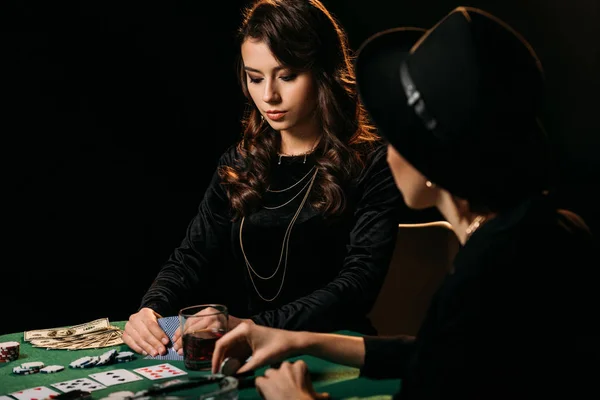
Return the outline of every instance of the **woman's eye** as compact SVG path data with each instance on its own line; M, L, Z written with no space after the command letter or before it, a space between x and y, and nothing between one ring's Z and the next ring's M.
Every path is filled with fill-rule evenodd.
M292 81L299 75L295 74L288 74L290 75L286 75L279 77L284 81Z
M249 76L249 79L251 83L255 84L259 83L264 79L262 78L254 78Z

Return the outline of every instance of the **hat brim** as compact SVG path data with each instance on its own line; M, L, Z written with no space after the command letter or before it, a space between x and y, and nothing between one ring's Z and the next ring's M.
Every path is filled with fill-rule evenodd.
M425 129L422 122L411 108L407 106L407 100L400 76L399 68L403 61L407 59L413 46L418 42L427 31L423 29L414 27L399 27L380 32L368 38L358 50L355 67L356 71L357 89L360 99L380 134L413 165L426 174L428 169L427 163L418 162L421 158L435 147L427 133L421 134Z

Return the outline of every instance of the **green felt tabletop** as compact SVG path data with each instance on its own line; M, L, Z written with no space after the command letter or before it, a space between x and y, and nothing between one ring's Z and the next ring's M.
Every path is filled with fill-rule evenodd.
M0 397L21 390L39 386L45 386L58 392L51 384L69 380L87 377L93 373L122 368L130 370L145 366L168 363L185 370L182 360L157 360L145 359L140 354L132 361L85 369L73 369L68 367L69 363L81 357L99 355L112 348L122 351L132 351L125 344L108 348L81 350L47 350L43 348L36 348L23 340L23 332L0 335L0 342L15 341L20 342L20 356L18 360L6 363L0 363ZM399 387L399 380L372 380L359 377L358 369L328 362L311 356L295 357L302 359L306 362L313 378L315 390L329 393L335 399L390 399ZM41 361L48 365L64 365L66 370L55 373L47 374L17 375L12 373L13 367L31 361ZM92 399L101 399L114 392L125 390L135 392L146 389L155 383L166 381L168 379L158 380L143 379L138 381L113 386L92 392ZM239 391L239 399L260 399L251 379L241 382L242 386ZM193 397L206 389L190 389L185 391L173 392L172 396ZM208 374L208 371L187 371L190 377ZM124 329L125 321L111 322L111 324ZM265 368L256 371L255 376L261 376ZM344 331L338 333L353 335L353 333Z

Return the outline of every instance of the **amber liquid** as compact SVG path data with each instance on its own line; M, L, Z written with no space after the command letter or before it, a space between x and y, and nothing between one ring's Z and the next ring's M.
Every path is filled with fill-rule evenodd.
M184 365L187 369L194 370L210 369L212 356L214 351L215 343L217 339L224 335L224 329L208 329L183 334Z

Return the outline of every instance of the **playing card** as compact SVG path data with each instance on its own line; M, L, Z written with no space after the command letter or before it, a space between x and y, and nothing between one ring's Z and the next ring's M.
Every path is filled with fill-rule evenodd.
M50 385L66 393L75 390L79 389L85 391L91 392L96 390L105 389L106 386L98 382L96 382L88 378L80 378L56 383Z
M157 319L159 325L163 330L169 338L170 342L167 346L167 354L154 356L149 355L145 357L146 359L169 360L183 360L183 356L180 355L172 348L173 336L176 330L180 324L178 316L170 316Z
M14 398L9 396L3 395L1 397L0 395L0 400L14 400Z
M90 374L89 377L96 381L100 382L106 386L110 386L144 379L141 376L137 375L132 372L125 369L116 369L113 370L97 373Z
M173 377L187 374L188 373L168 363L146 367L139 368L132 370L135 372L149 379L154 380Z
M44 386L39 386L41 387L36 387L15 392L9 394L19 400L40 400L57 397L60 393L53 390L49 388Z

